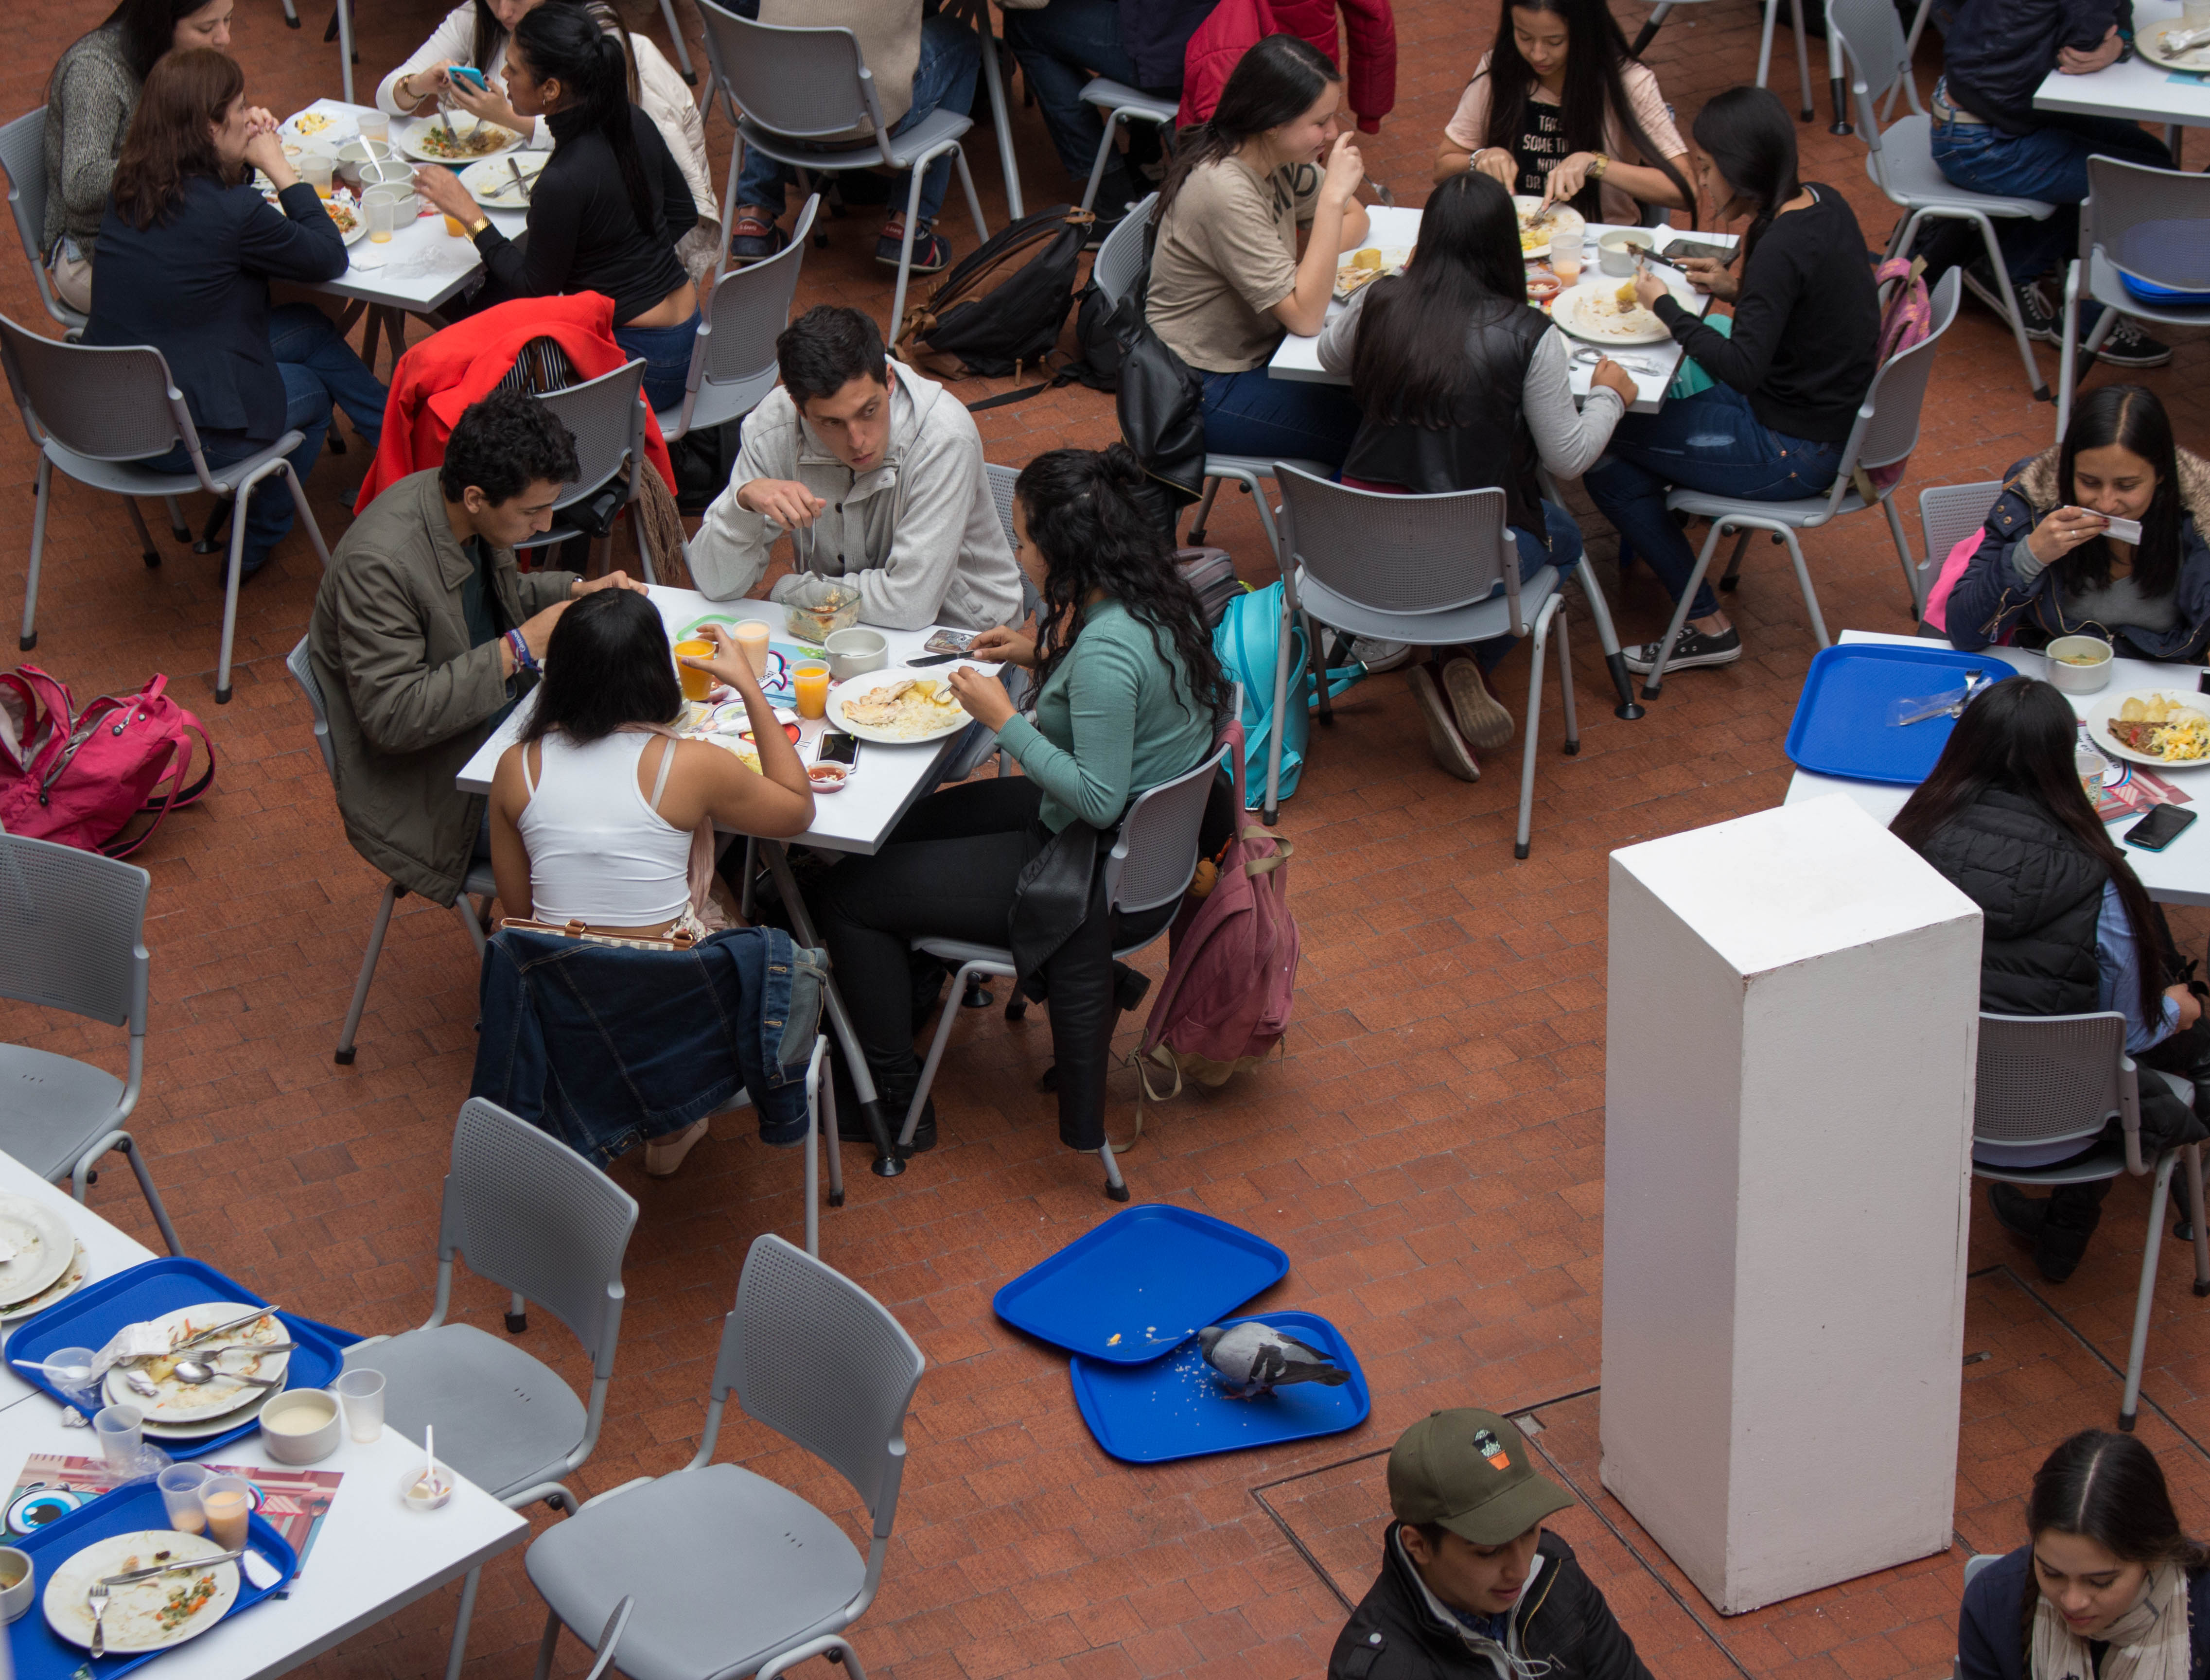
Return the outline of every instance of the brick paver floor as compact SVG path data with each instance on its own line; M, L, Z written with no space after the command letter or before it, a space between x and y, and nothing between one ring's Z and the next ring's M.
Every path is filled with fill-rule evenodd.
M1662 1675L1869 1680L1946 1669L1963 1556L2018 1542L2018 1497L2038 1458L2068 1431L2116 1413L2147 1191L2121 1183L2089 1260L2068 1285L2048 1288L1977 1208L1959 1484L1956 1545L1946 1555L1730 1620L1715 1614L1597 1481L1605 855L1615 847L1776 805L1790 775L1780 746L1813 643L1780 553L1760 543L1730 604L1751 651L1733 668L1683 674L1637 723L1615 721L1585 616L1574 626L1584 750L1564 758L1554 686L1544 718L1533 857L1512 861L1516 759L1467 787L1434 769L1399 677L1374 679L1344 698L1284 817L1305 955L1295 1024L1279 1061L1156 1110L1126 1169L1139 1197L1206 1209L1281 1243L1293 1268L1263 1302L1323 1313L1351 1337L1373 1384L1374 1417L1356 1432L1317 1443L1142 1469L1106 1458L1076 1416L1061 1356L1000 1326L988 1308L998 1285L1108 1215L1095 1165L1055 1143L1046 1025L978 1011L961 1024L937 1089L944 1143L896 1181L847 1152L850 1205L823 1218L823 1254L891 1307L928 1354L885 1588L857 1635L865 1660L889 1680L1313 1675L1372 1571L1385 1503L1380 1456L1403 1425L1435 1406L1476 1402L1539 1420L1538 1447L1586 1504L1558 1519ZM158 571L142 567L118 506L66 485L56 491L35 659L88 697L163 673L209 721L221 761L214 794L148 847L154 1005L138 1132L190 1248L301 1310L372 1333L418 1323L431 1299L438 1180L473 1057L474 973L452 919L413 898L395 919L351 1068L329 1060L381 881L345 844L299 698L280 662L306 625L317 567L297 537L241 601L235 702L211 704L220 596L215 565L166 541ZM758 1145L736 1116L668 1183L616 1168L644 1210L627 1266L628 1308L602 1444L576 1484L589 1493L683 1463L699 1429L712 1351L749 1241L798 1227L798 1163ZM1991 478L2051 439L2054 411L2028 400L2008 335L1970 303L1939 355L1904 503L1925 485ZM2198 1531L2210 1523L2210 1320L2189 1293L2184 1245L2166 1245L2141 1419ZM1496 0L1404 5L1399 105L1368 151L1370 171L1416 204L1440 125L1495 23ZM1751 73L1758 14L1741 0L1679 9L1650 55L1684 126L1706 97ZM241 0L235 44L255 100L285 112L338 88L321 0L291 33L274 0ZM1884 530L1863 517L1806 541L1830 625L1907 631L1908 601ZM421 1676L441 1668L456 1596L449 1588L320 1659L317 1676ZM0 27L0 117L33 108L58 49L100 18L103 0L13 9ZM468 1672L503 1680L528 1673L542 1614L515 1551L486 1570ZM1114 435L1111 400L1077 387L980 417L993 460ZM801 298L887 309L890 274L873 263L873 212L854 211L807 258ZM722 1453L852 1516L855 1502L825 1467L733 1414ZM1804 124L1805 173L1845 193L1876 245L1892 225L1853 139L1835 136ZM0 491L15 508L0 542L0 604L21 589L35 456L10 426L0 429ZM361 9L364 88L428 31L438 0ZM2184 333L2174 364L2143 378L2173 408L2183 443L2205 447L2204 344ZM111 1031L0 1006L0 1034L120 1066ZM1651 577L1597 567L1628 640L1658 633L1667 603ZM315 513L335 541L365 456L359 444L313 474ZM1031 208L1067 195L1033 110L1016 113ZM1247 579L1272 575L1246 503L1214 521ZM109 1173L93 1194L104 1213L152 1238L129 1175ZM583 1360L541 1314L523 1340L581 1384ZM44 321L23 267L0 260L0 309ZM995 142L978 126L970 151L992 215L1004 214ZM457 1310L496 1327L494 1292L464 1282ZM1502 668L1507 703L1523 706L1525 653ZM2210 915L2173 916L2189 947L2201 950ZM708 125L719 168L731 135L721 112ZM660 33L657 10L625 0L632 22ZM956 208L945 229L963 251L973 235ZM1795 89L1784 41L1775 85Z

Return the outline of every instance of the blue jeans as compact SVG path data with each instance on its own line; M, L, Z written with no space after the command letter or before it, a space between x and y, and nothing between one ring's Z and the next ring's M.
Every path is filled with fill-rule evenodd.
M646 364L643 384L645 399L656 412L679 407L685 396L693 348L702 317L696 309L690 318L674 326L655 328L616 327L613 337L628 357L642 357Z
M1677 601L1694 569L1695 553L1664 504L1669 489L1677 486L1750 500L1781 502L1821 495L1833 482L1842 450L1840 444L1806 441L1772 431L1758 420L1745 396L1721 384L1689 397L1668 400L1656 414L1626 414L1615 428L1604 456L1585 474L1584 484L1597 505ZM1715 595L1707 581L1699 587L1688 617L1700 619L1719 611Z
M272 310L269 321L270 347L277 362L286 369L287 385L295 409L305 384L295 384L294 369L311 374L323 391L325 411L333 405L341 410L373 450L379 440L388 392L326 315L309 304L291 304ZM287 430L303 426L296 413L288 419Z
M2086 159L2095 154L2160 168L2172 167L2168 148L2129 121L2091 116L2036 113L2043 125L2024 136L2009 136L1990 124L1935 122L1929 130L1931 158L1948 181L1973 191L2036 199L2060 207L2046 221L2008 218L1995 223L2008 274L2014 284L2029 282L2078 251L2078 206L2088 195ZM2083 304L2081 326L2091 324L2089 311L2100 306Z
M1202 384L1205 447L1212 453L1320 462L1333 473L1340 470L1362 419L1347 386L1271 378L1265 365L1234 374L1194 370Z
M1054 0L1040 9L1004 11L1004 34L1040 107L1049 136L1068 173L1085 182L1105 134L1101 112L1078 97L1093 75L1135 87L1140 72L1121 43L1119 0ZM1159 98L1173 98L1180 93L1180 83L1140 88Z
M981 65L981 44L974 28L942 15L931 15L922 21L919 60L913 78L911 107L888 131L895 139L941 107L964 113L971 107ZM758 206L779 216L784 206L785 187L795 178L793 169L748 147L740 169L737 197L739 206ZM934 222L948 188L951 164L948 153L930 164L922 177L919 217L923 225ZM824 163L834 162L835 153L824 153Z

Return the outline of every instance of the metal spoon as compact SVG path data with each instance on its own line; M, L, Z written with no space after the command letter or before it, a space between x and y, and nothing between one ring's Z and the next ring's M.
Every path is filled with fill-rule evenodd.
M218 1377L245 1385L264 1387L281 1387L283 1380L259 1378L214 1369L196 1360L184 1359L177 1362L172 1373L177 1380L190 1386L202 1385Z

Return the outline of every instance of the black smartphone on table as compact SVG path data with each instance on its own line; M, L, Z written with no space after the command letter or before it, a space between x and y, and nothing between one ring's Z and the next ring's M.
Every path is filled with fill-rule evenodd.
M1682 258L1710 259L1730 264L1737 254L1736 248L1692 239L1675 239L1665 245L1659 254L1665 257L1677 260Z
M2159 851L2166 848L2196 819L2196 812L2167 803L2155 807L2149 814L2122 836L2126 843L2143 849Z
M855 767L860 745L859 738L840 732L827 732L821 737L816 757L817 762L842 764L848 769Z

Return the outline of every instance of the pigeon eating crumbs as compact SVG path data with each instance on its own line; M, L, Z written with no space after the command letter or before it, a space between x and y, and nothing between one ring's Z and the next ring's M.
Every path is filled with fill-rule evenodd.
M1350 1373L1332 1363L1329 1355L1259 1321L1246 1321L1229 1329L1210 1326L1198 1333L1205 1360L1213 1368L1217 1380L1232 1398L1248 1399L1271 1393L1276 1387L1301 1382L1317 1382L1331 1387L1348 1383Z

